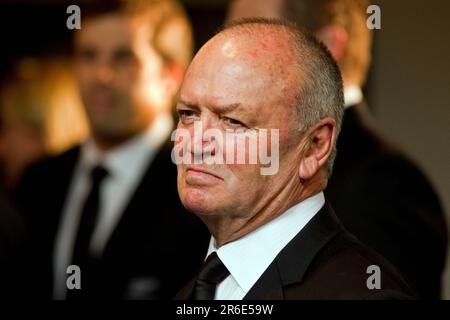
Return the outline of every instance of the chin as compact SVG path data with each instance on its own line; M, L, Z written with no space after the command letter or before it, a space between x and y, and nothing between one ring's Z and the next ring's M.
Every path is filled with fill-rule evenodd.
M181 193L180 192L180 197L181 201L186 209L200 216L207 215L214 215L218 210L217 200L217 196L213 195L207 191L195 188L188 188Z

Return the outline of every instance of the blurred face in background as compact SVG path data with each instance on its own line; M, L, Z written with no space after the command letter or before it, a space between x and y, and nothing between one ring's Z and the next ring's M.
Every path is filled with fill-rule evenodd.
M92 17L86 21L76 38L75 47L75 73L94 139L99 146L107 148L123 141L144 130L162 108L167 99L164 94L164 87L162 61L150 44L150 28L145 28L128 16L119 14L106 14L96 17Z
M257 0L234 0L230 2L227 14L226 20L231 21L243 18L256 17L278 18L282 18L281 15L283 0L265 0L261 1Z

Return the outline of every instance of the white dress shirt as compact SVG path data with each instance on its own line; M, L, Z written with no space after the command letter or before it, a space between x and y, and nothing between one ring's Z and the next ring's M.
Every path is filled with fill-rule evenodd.
M218 256L230 272L230 275L221 282L217 287L215 295L215 300L242 300L268 267L282 250L303 228L315 215L323 206L325 202L324 194L321 192L292 207L278 217L241 238L217 248L213 237L211 238L207 256L213 252L217 252Z
M350 85L344 88L344 107L347 108L360 103L363 99L363 95L362 91L360 87L355 85Z
M79 160L73 175L67 198L64 205L54 247L53 263L54 267L54 299L64 299L66 295L66 269L71 264L75 240L81 216L81 211L90 189L90 170L97 165L102 165L109 173L102 183L100 194L100 209L97 223L92 236L89 251L94 255L100 255L105 247L112 232L115 228L148 166L161 146L169 135L173 124L172 118L168 115L157 117L148 130L117 147L107 152L102 152L91 139L82 144Z

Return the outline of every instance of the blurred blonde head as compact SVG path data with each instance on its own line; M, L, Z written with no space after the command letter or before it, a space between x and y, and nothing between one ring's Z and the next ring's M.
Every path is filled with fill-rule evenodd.
M227 19L231 20L248 17L257 16L280 18L295 22L298 26L311 30L328 48L340 67L344 81L344 85L364 85L371 61L372 32L366 26L367 15L366 10L369 4L368 0L233 0L230 4Z
M2 127L0 138L0 157L3 162L6 183L11 184L16 180L26 166L40 157L59 153L78 143L86 137L88 132L85 116L69 65L63 59L39 59L27 58L18 62L10 77L0 91L0 116Z

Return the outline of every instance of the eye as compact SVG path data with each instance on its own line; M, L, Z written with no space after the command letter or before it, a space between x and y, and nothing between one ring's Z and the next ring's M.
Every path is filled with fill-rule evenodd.
M228 125L235 127L246 127L243 123L235 119L226 117L223 117L223 121Z
M195 113L191 110L179 110L177 111L180 117L187 117L195 115L193 114Z
M114 52L114 62L118 65L125 65L130 63L134 61L135 57L134 54L131 49L127 48L122 48Z
M84 49L79 49L76 53L75 57L79 62L88 63L95 61L95 60L97 57L97 52L95 49L91 48L82 48Z
M196 115L194 111L186 109L178 109L177 111L180 121L184 123L189 123L187 122L193 121Z

